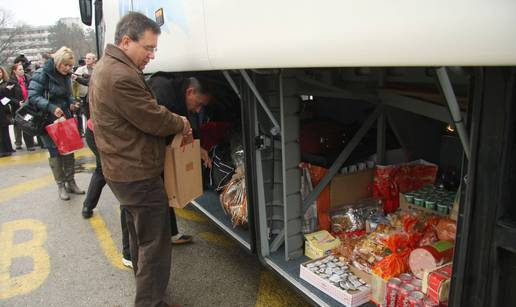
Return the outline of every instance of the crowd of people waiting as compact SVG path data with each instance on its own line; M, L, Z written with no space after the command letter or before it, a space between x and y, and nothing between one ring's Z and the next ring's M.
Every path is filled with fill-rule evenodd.
M0 66L0 158L10 156L17 151L23 150L23 142L27 151L35 151L38 146L43 149L47 148L41 136L32 136L22 131L14 122L14 117L16 112L21 106L29 101L29 86L32 79L38 70L42 69L47 61L53 58L51 54L46 53L42 53L38 62L30 61L22 54L15 58L12 65L6 68ZM83 118L89 118L88 106L86 104L85 98L88 88L75 81L72 84L72 95L77 103L78 107L71 115L76 116L79 124L78 127L81 135L84 135ZM93 53L89 53L83 58L79 59L77 66L70 69L75 72L71 75L73 79L79 78L88 78L91 73L97 57ZM12 135L14 135L14 147L12 141Z
M170 267L170 244L184 244L192 241L192 236L183 234L178 231L174 209L168 206L168 201L163 188L163 151L165 144L175 133L198 137L199 130L190 124L190 116L197 115L211 102L211 84L193 77L174 80L158 76L148 83L141 77L141 71L149 61L153 59L160 30L156 23L141 14L132 12L125 16L117 26L116 45L108 45L96 79L91 77L96 63L96 56L91 52L79 61L79 66L74 68L75 56L71 49L62 47L51 55L42 53L41 60L33 65L22 55L18 56L9 70L0 67L0 157L10 156L18 150L22 150L22 137L27 151L34 151L36 145L49 151L49 165L57 185L59 199L69 201L71 194L86 194L83 204L82 217L87 219L92 216L104 187L107 183L121 204L121 222L123 237L123 265L133 268L136 278L136 289L135 306L167 306L162 300L167 285ZM17 110L29 104L47 114L48 125L60 118L77 118L79 132L95 155L96 169L91 178L87 193L79 188L75 180L75 154L60 155L52 138L46 133L36 136L28 135L13 123ZM121 116L104 109L106 103L121 107L126 102L124 97L132 101L127 107L128 117L122 130L117 127L105 127L105 116ZM128 135L127 140L140 146L130 153L131 159L115 159L106 152L106 146L125 146L121 134ZM129 163L135 156L139 162L146 144L152 144L157 157L135 167ZM206 167L211 168L211 160L206 150L201 149L201 157ZM118 80L110 78L112 69L123 72L124 78ZM133 191L146 190L142 195L155 195L149 199L141 199ZM12 124L15 138L15 149L13 148L9 128ZM128 87L118 88L109 83L115 81ZM89 106L89 99L96 101L97 109ZM90 118L90 111L94 112L97 119L95 123ZM132 170L125 173L126 178L121 177L120 169ZM152 242L151 246L141 244L145 241ZM135 180L141 177L145 185ZM113 168L116 164L128 167ZM118 140L110 145L108 140ZM98 96L98 92L109 93ZM151 189L157 193L146 193ZM142 42L147 43L142 50Z

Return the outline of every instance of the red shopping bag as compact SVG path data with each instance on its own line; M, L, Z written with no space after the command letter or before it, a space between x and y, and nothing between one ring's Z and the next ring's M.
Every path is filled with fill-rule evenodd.
M61 120L49 125L45 128L47 132L51 138L54 142L58 150L60 155L66 155L83 148L84 144L78 130L77 119L75 118L69 118L71 119Z

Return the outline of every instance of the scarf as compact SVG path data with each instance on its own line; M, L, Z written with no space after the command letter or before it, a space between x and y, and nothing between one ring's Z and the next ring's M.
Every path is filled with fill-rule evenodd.
M27 100L28 96L28 92L25 81L25 76L17 76L18 82L20 85L22 92L24 101Z

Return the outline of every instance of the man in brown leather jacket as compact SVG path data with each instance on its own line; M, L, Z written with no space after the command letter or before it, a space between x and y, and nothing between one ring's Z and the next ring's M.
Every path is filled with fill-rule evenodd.
M163 301L169 278L171 255L169 210L167 198L160 175L163 171L165 147L164 137L177 133L190 134L191 128L187 119L171 112L165 107L158 105L156 99L144 79L142 70L155 55L160 28L155 22L140 13L130 12L118 22L115 34L115 45L107 45L104 55L97 65L91 79L89 96L93 123L95 128L95 139L101 159L104 177L126 213L127 226L129 230L131 253L136 281L135 306L167 306Z

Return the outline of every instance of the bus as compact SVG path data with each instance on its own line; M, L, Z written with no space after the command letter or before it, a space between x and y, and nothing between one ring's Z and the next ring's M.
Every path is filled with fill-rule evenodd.
M516 206L511 193L516 184L516 69L516 2L509 0L484 0L428 1L284 0L280 1L202 0L175 1L155 0L79 0L82 22L95 27L99 57L106 44L113 43L116 22L128 11L142 12L161 26L156 59L143 71L150 76L163 73L170 76L202 76L210 78L225 90L223 98L237 106L239 139L244 150L248 220L246 227L235 227L222 208L218 192L209 189L191 203L244 249L258 257L264 266L277 273L315 306L341 306L341 303L300 277L300 265L309 259L304 254L304 235L312 225L306 216L335 176L360 166L365 157L379 166L421 159L438 165L440 169L455 169L460 202L448 306L515 306L516 262ZM298 166L303 163L324 167L327 171L308 192L304 191L305 171ZM336 136L334 126L344 127Z

